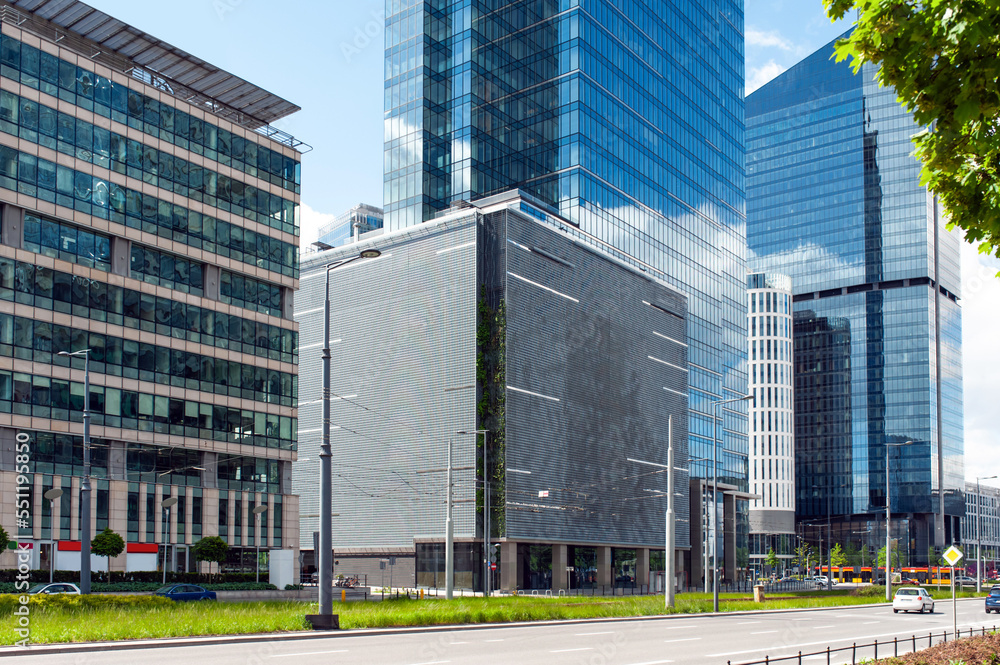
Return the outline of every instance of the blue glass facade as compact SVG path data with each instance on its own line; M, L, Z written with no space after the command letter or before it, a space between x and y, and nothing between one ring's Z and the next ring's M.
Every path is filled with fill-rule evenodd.
M910 513L910 552L926 558L928 545L939 546L957 537L953 516L963 514L959 501L964 475L962 408L959 237L946 231L932 197L919 182L920 163L912 156L911 135L920 130L888 89L878 89L869 65L856 75L847 64L832 61L832 42L747 98L747 232L752 268L789 274L793 280L796 389L796 510L800 519L859 516L886 509L886 455L888 450L893 514ZM933 516L943 504L948 518L936 525Z
M707 0L700 2L611 2L604 0L432 1L386 0L384 203L388 231L424 222L451 205L520 187L578 227L580 236L632 264L651 271L690 297L690 453L693 458L711 458L713 441L712 402L747 393L744 204L743 1ZM747 490L747 406L737 402L720 408L720 480ZM738 548L746 549L746 500L737 501ZM694 462L692 473L703 478L711 473L710 463Z
M351 242L353 237L375 230L383 228L383 211L379 208L365 204L360 204L339 215L329 224L321 228L318 234L317 245L322 248L335 248Z

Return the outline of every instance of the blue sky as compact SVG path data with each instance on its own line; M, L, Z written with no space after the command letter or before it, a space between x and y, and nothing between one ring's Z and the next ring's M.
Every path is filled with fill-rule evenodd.
M382 205L383 80L382 65L384 0L291 0L278 4L264 0L172 0L168 5L127 0L87 0L91 5L301 106L303 110L277 123L278 127L315 148L303 157L303 237L307 242L315 238L315 230L332 216L360 202ZM993 445L994 433L1000 431L1000 412L994 404L1000 389L1000 360L993 338L1000 324L1000 281L994 278L1000 263L983 260L968 246L963 250L966 476L1000 474L1000 446ZM819 0L746 0L745 18L747 91L752 91L848 29L848 23L831 24Z

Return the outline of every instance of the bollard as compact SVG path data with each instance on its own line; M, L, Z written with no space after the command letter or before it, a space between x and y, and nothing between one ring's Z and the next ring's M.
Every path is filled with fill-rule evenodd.
M894 650L894 657L898 657L898 642L896 637L893 638Z
M420 594L419 596L420 600L423 600L424 596L424 589L420 589Z
M912 637L913 643L913 647L912 651L915 652L916 652L917 648L916 647L916 642L915 633Z
M830 665L831 661L830 659L831 657L831 651L829 646L828 645L826 654L827 658L827 665Z
M341 594L341 602L344 603L346 602L346 589L342 589Z
M798 653L798 665L801 665L802 663L802 654L801 649Z
M878 658L878 642L876 638L874 641L874 657L876 661Z
M856 643L852 643L852 665L856 665Z

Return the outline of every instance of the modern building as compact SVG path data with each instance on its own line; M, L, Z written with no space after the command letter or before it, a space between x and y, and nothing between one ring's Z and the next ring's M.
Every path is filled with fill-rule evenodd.
M690 392L689 411L692 472L696 480L712 478L714 403L746 395L746 263L744 181L744 76L743 1L736 0L684 3L621 4L602 0L592 5L512 2L434 5L387 4L386 33L384 223L389 232L426 222L453 206L518 188L559 213L572 233L633 266L661 272L668 284L689 296ZM719 408L719 480L729 498L716 497L713 523L733 524L734 552L726 577L733 578L748 565L748 449L746 404L734 401Z
M747 276L750 392L755 398L750 408L750 491L753 496L750 503L750 565L760 573L780 573L795 557L795 461L792 301L791 280L785 275L752 273ZM772 551L779 559L779 570L772 570L766 563Z
M984 573L989 573L991 577L996 574L1000 560L1000 488L980 483L966 482L965 487L966 511L961 523L961 533L963 548L966 558L963 563L968 570L975 571L977 553L980 547Z
M500 545L498 569L491 586L512 589L610 588L614 584L662 589L667 451L672 421L676 491L678 582L688 583L691 562L687 463L688 345L686 334L687 298L661 280L657 271L635 269L570 232L568 222L531 197L514 191L447 212L432 221L318 254L305 261L296 312L302 333L302 394L319 396L323 377L320 364L327 268L373 247L383 252L379 258L356 261L329 271L331 350L331 441L334 463L333 539L337 574L366 576L370 584L389 580L379 564L395 558L394 580L397 585L443 586L448 450L452 449L456 586L482 589L484 521L492 542ZM322 399L301 401L301 454L314 460L321 441ZM304 515L319 514L313 463L299 461L294 475ZM316 521L304 517L302 547L309 550Z
M920 129L897 101L894 90L879 88L869 64L856 74L848 64L834 61L832 42L747 97L748 240L752 269L791 276L794 318L796 488L795 507L804 537L815 543L831 521L833 542L845 544L863 539L872 549L885 540L886 472L891 490L892 536L903 543L903 560L926 564L930 546L940 549L957 539L964 486L959 235L948 231L936 200L922 185L910 137Z
M299 107L132 26L74 0L9 2L0 13L0 344L0 484L8 494L0 504L0 522L19 544L32 548L32 567L80 569L80 489L85 467L82 415L86 402L90 413L91 534L110 527L127 541L126 552L110 562L111 571L197 568L189 547L204 536L219 535L232 546L229 569L253 570L255 549L298 549L298 501L291 493L291 464L296 452L297 332L291 315L298 274L299 152L295 140L268 125ZM27 514L15 517L15 488ZM108 562L94 557L92 570L103 570ZM63 493L50 501L44 494L55 488ZM13 568L9 552L0 567ZM254 507L266 507L255 520Z
M383 212L381 208L362 203L339 215L330 223L320 229L317 240L314 244L315 248L321 251L327 249L338 247L356 240L363 234L383 228Z

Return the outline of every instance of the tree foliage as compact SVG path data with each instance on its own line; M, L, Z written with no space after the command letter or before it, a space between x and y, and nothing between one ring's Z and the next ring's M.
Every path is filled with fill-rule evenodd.
M194 543L192 550L197 561L215 562L219 566L226 561L229 547L225 540L218 536L207 536Z
M855 9L859 14L855 30L835 47L838 61L850 57L856 72L866 61L880 67L876 78L882 86L893 86L905 108L912 112L917 123L931 129L914 135L915 155L923 162L922 182L937 194L953 226L964 228L967 240L979 243L980 252L1000 256L1000 88L997 83L1000 78L1000 0L823 0L830 18L837 21Z
M121 536L108 527L102 532L93 538L91 545L91 551L93 554L107 558L107 568L110 582L110 558L119 556L125 549L125 542Z
M766 556L765 563L772 571L777 569L779 566L779 560L775 551L772 547Z
M0 553L6 550L10 541L10 539L8 534L1 524L0 527Z
M812 549L809 543L804 543L795 549L795 561L797 565L803 568L808 568L809 562L812 556Z

